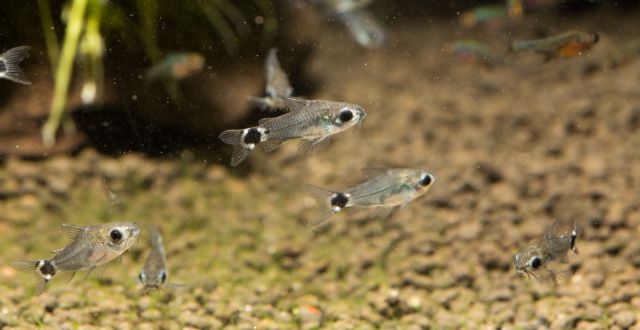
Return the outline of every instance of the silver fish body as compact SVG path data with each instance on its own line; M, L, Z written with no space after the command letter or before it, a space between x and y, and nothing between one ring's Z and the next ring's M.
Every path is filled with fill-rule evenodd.
M338 16L348 29L357 43L364 47L371 48L377 48L383 45L387 38L387 33L386 31L375 17L366 9L357 9L359 10L349 11L339 14Z
M335 192L312 186L308 187L316 194L325 206L326 212L320 217L311 223L314 227L320 225L332 215L341 211L346 208L379 208L383 210L383 216L388 216L394 211L426 193L435 182L435 177L426 171L418 169L388 169L378 168L362 170L370 179L343 192Z
M52 258L32 261L26 260L13 260L10 265L17 270L33 274L40 280L36 294L40 294L46 290L48 282L60 272L65 272L66 282L70 281L78 270L92 270L111 261L119 256L131 246L140 232L138 226L131 222L118 222L86 226L63 224L62 229L71 239L71 243L61 249L53 251L55 254Z
M263 145L265 151L269 152L277 148L282 142L290 140L301 140L300 149L304 152L309 152L328 141L328 137L352 128L357 128L366 116L365 110L360 106L348 103L322 100L306 100L295 98L281 98L289 112L277 117L261 119L258 126L239 130L228 130L221 133L219 137L223 142L234 146L231 163L232 167L239 165L258 144Z
M286 73L282 68L277 57L277 48L272 48L269 53L265 62L265 76L266 80L265 97L259 98L251 98L254 102L268 109L276 109L285 107L283 100L281 99L293 96L293 89Z
M145 261L143 268L139 274L139 280L144 285L144 289L147 290L161 289L167 281L169 275L167 265L164 247L161 235L158 228L156 226L152 226L151 231L151 250Z
M10 80L22 84L31 84L19 66L23 59L28 56L28 52L32 49L28 46L20 46L8 50L0 55L0 78Z
M568 263L567 255L570 250L577 254L578 253L576 241L579 234L579 230L576 223L570 224L556 221L546 229L542 237L533 243L517 253L514 257L514 265L516 273L530 275L542 281L550 281L553 285L557 285L557 276L565 273L553 270L548 266L554 262Z

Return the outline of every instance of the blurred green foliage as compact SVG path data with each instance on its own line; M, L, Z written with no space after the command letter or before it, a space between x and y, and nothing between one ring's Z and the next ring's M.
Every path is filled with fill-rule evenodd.
M278 29L276 10L273 0L258 0L239 2L231 0L187 0L181 1L151 0L118 1L96 0L71 0L64 2L51 2L47 0L38 0L40 22L55 84L49 117L42 129L43 142L49 146L55 143L56 135L62 123L67 132L74 131L71 121L66 119L67 100L72 79L81 79L81 97L84 104L101 104L103 100L105 73L105 63L110 57L125 58L150 67L162 61L166 49L177 47L199 52L208 57L233 57L249 46L261 45L265 47L272 43ZM119 46L113 47L109 45L109 40L118 40ZM63 30L65 35L58 36L56 32ZM74 76L75 67L82 71ZM53 13L61 13L58 17Z

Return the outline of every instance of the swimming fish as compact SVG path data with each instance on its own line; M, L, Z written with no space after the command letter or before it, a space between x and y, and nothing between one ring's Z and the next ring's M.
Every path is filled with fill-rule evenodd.
M387 38L387 32L373 15L367 9L359 9L357 10L348 11L338 14L338 18L343 22L350 32L352 36L359 45L369 48L376 48L382 46L385 42Z
M161 78L168 78L178 80L187 78L201 71L204 67L205 63L205 59L201 54L194 52L177 52L175 53L170 53L159 63L149 69L146 74L147 81L152 81Z
M307 100L295 98L282 98L285 107L291 111L278 117L260 119L258 126L244 129L230 130L223 131L219 137L223 142L233 146L231 166L238 166L258 144L262 145L265 151L269 152L275 150L284 141L296 139L300 139L300 150L305 153L309 152L319 146L328 142L330 136L344 131L352 127L357 128L366 116L365 110L360 106L348 103L322 100Z
M252 98L253 101L267 108L272 109L280 108L284 107L284 103L281 98L291 97L293 93L293 89L291 86L287 75L282 68L277 57L277 48L272 48L269 53L265 63L265 72L266 80L265 97L260 98L256 97Z
M566 271L557 271L550 268L549 265L554 262L568 263L567 254L570 249L577 255L578 251L576 241L579 234L579 230L575 222L571 225L556 220L553 224L548 227L541 238L517 253L514 257L514 264L516 273L531 276L541 281L550 281L554 286L557 285L557 276L566 274Z
M70 244L60 250L51 251L56 254L51 259L31 260L14 260L10 264L14 269L34 275L39 282L36 291L37 296L45 291L49 282L60 272L64 272L64 278L67 283L72 279L77 271L84 270L92 270L118 257L132 245L140 231L137 225L131 222L117 222L86 226L67 224L62 224L62 230L71 240Z
M471 28L479 26L485 26L490 29L494 30L503 26L507 21L509 17L507 9L503 6L497 5L488 5L474 8L464 13L460 16L460 21L461 25L467 28Z
M0 55L0 78L7 79L18 83L25 84L31 84L31 83L24 74L19 65L25 57L27 57L29 52L31 48L28 46L20 46L8 50Z
M144 290L154 290L161 289L167 281L169 275L167 265L165 252L161 235L159 229L155 226L151 226L151 251L145 261L143 268L139 274L139 280L144 286Z
M485 66L490 67L498 63L503 63L507 61L505 59L495 54L489 46L476 40L459 40L452 45L449 50L454 57L459 61L474 64L481 64Z
M532 51L545 54L545 62L558 57L571 57L581 55L583 51L591 49L599 40L599 33L592 34L571 30L552 36L546 38L530 40L515 41L511 43L509 49L512 51Z
M435 176L421 169L407 169L367 168L362 170L364 175L368 180L343 192L332 191L310 185L306 186L324 206L324 214L310 222L313 228L323 224L330 216L339 212L346 208L353 208L357 211L364 208L377 208L381 217L386 218L394 211L426 193L435 182Z
M357 43L364 47L371 48L376 48L382 46L387 38L387 32L379 22L367 8L374 0L316 0L312 2L321 8L329 16L338 18L347 28Z

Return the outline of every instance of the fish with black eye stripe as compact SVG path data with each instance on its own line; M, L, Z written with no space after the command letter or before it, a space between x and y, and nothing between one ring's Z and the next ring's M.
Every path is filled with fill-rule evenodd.
M258 145L262 145L265 151L269 152L278 148L281 143L290 140L300 140L300 148L301 153L307 153L329 142L331 136L352 128L357 129L366 116L365 110L360 106L348 103L322 100L307 100L296 98L281 98L289 112L277 117L260 119L258 126L244 129L228 130L222 132L219 137L223 142L233 146L231 166L236 166L243 162L252 150Z

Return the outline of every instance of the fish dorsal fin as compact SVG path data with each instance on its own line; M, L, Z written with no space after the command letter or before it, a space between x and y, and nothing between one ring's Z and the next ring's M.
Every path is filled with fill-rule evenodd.
M304 109L311 105L312 101L296 97L286 97L278 96L278 98L282 100L284 104L285 108L286 108L291 112L299 111Z
M361 169L362 174L366 179L370 179L378 176L383 175L388 173L388 168L382 167L366 167Z
M73 224L62 224L62 230L70 239L74 240L78 238L79 236L85 232L86 226L77 225Z

